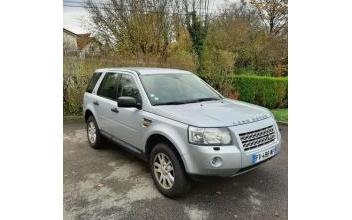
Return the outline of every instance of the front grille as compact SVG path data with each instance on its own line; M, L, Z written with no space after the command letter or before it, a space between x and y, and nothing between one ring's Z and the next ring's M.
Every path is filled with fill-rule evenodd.
M273 126L268 126L268 127L245 133L243 133L239 135L244 149L246 151L259 147L272 142L275 140L275 130Z

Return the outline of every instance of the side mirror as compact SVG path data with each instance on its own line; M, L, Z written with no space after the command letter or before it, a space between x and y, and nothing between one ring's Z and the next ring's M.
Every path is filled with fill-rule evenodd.
M133 97L126 96L122 96L117 99L118 105L118 107L126 107L124 108L134 107L138 109L141 109L141 104L136 102L138 101Z

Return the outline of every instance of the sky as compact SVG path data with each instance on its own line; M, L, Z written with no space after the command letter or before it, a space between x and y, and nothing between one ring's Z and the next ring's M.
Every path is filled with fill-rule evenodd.
M87 33L89 31L85 29L87 28L82 27L82 23L83 24L85 19L87 19L88 14L84 8L76 7L63 7L63 27L77 34ZM67 1L69 0L64 0L64 5L79 5L75 3L70 3L73 2L83 2L83 0L73 0Z
M64 6L63 9L63 27L77 34L89 33L88 32L88 30L83 25L88 18L88 14L86 10L84 8L78 7L70 7ZM71 5L78 6L85 1L83 0L63 0L63 5ZM215 3L214 4L213 8L216 9L218 8L226 2L233 2L237 0L212 0L210 1Z

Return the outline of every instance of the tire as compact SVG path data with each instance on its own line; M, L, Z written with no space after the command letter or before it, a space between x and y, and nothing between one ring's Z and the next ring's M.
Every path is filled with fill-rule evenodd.
M99 131L99 129L95 119L93 116L90 116L87 121L87 135L88 141L91 147L95 149L100 149L102 144L101 145L102 139L102 137Z
M152 149L149 160L149 165L151 172L152 177L156 186L160 192L166 196L171 198L178 197L188 192L190 188L190 184L187 178L182 162L179 158L177 154L172 148L172 147L165 143L159 143ZM174 180L172 182L172 176Z

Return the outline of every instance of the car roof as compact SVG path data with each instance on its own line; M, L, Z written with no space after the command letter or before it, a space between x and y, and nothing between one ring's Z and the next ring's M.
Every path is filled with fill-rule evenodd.
M135 72L140 75L162 74L191 74L193 73L185 70L184 70L168 68L163 68L145 67L120 67L118 68L107 68L99 69L95 70L98 72L117 71L131 71Z

